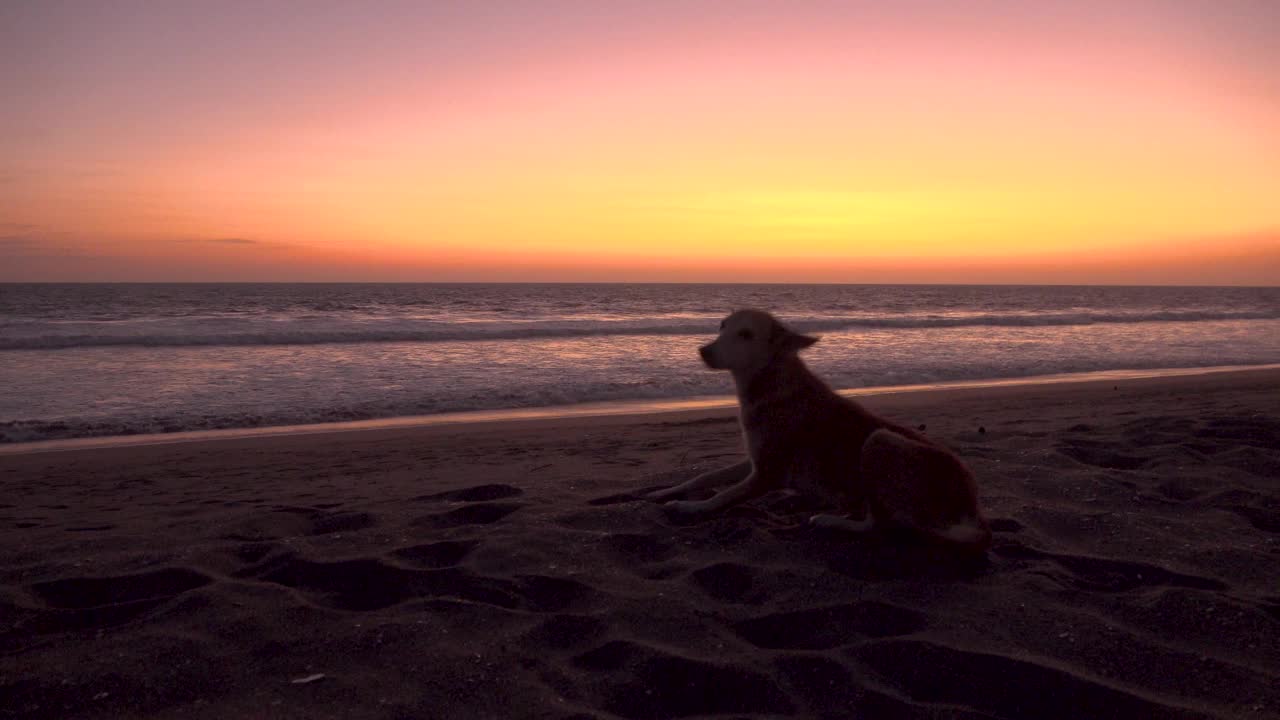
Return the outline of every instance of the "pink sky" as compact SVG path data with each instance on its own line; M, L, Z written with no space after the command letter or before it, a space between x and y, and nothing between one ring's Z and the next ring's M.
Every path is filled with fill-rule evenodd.
M12 99L0 113L0 280L760 280L847 282L1111 282L1275 284L1280 276L1280 4L1262 0L1127 2L907 2L889 3L9 3L0 8L0 95Z

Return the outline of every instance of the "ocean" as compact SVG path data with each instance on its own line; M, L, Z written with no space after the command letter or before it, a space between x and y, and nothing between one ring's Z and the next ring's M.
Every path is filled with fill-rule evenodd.
M695 348L713 338L722 316L739 307L768 308L795 327L823 337L804 357L835 387L843 389L1017 378L1098 371L1280 364L1280 288L639 284L2 284L0 293L0 442L335 422L480 410L567 406L605 401L638 403L731 395L730 376L702 367Z

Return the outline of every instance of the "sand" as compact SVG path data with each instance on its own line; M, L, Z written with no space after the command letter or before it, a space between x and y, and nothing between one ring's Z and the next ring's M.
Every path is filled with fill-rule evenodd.
M1280 372L1266 371L1145 380L913 393L866 398L866 405L942 439L973 466L996 534L992 551L978 563L943 562L904 538L825 535L804 525L812 503L777 492L703 523L678 522L634 495L739 457L735 419L724 411L286 436L0 456L0 717L388 718L955 717L1280 717Z

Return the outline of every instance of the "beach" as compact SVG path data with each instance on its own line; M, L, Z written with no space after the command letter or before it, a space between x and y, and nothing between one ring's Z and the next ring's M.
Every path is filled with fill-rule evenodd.
M854 537L811 530L809 499L778 492L701 522L678 521L637 495L741 457L741 442L733 410L461 424L0 454L0 717L541 718L810 717L927 718L1280 717L1280 370L1257 370L1187 376L893 393L861 398L868 407L946 443L972 467L996 538L986 559L961 564L897 536Z

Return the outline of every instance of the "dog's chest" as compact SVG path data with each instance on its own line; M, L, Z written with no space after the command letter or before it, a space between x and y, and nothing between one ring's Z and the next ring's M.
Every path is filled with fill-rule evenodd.
M837 462L836 458L799 453L793 456L787 465L784 484L801 494L829 499L835 499L842 494L845 487L851 480L850 469Z
M746 437L749 453L757 467L767 467L781 485L803 494L832 499L840 496L844 488L852 479L853 467L851 458L833 448L815 442L804 433L759 433L747 432Z

